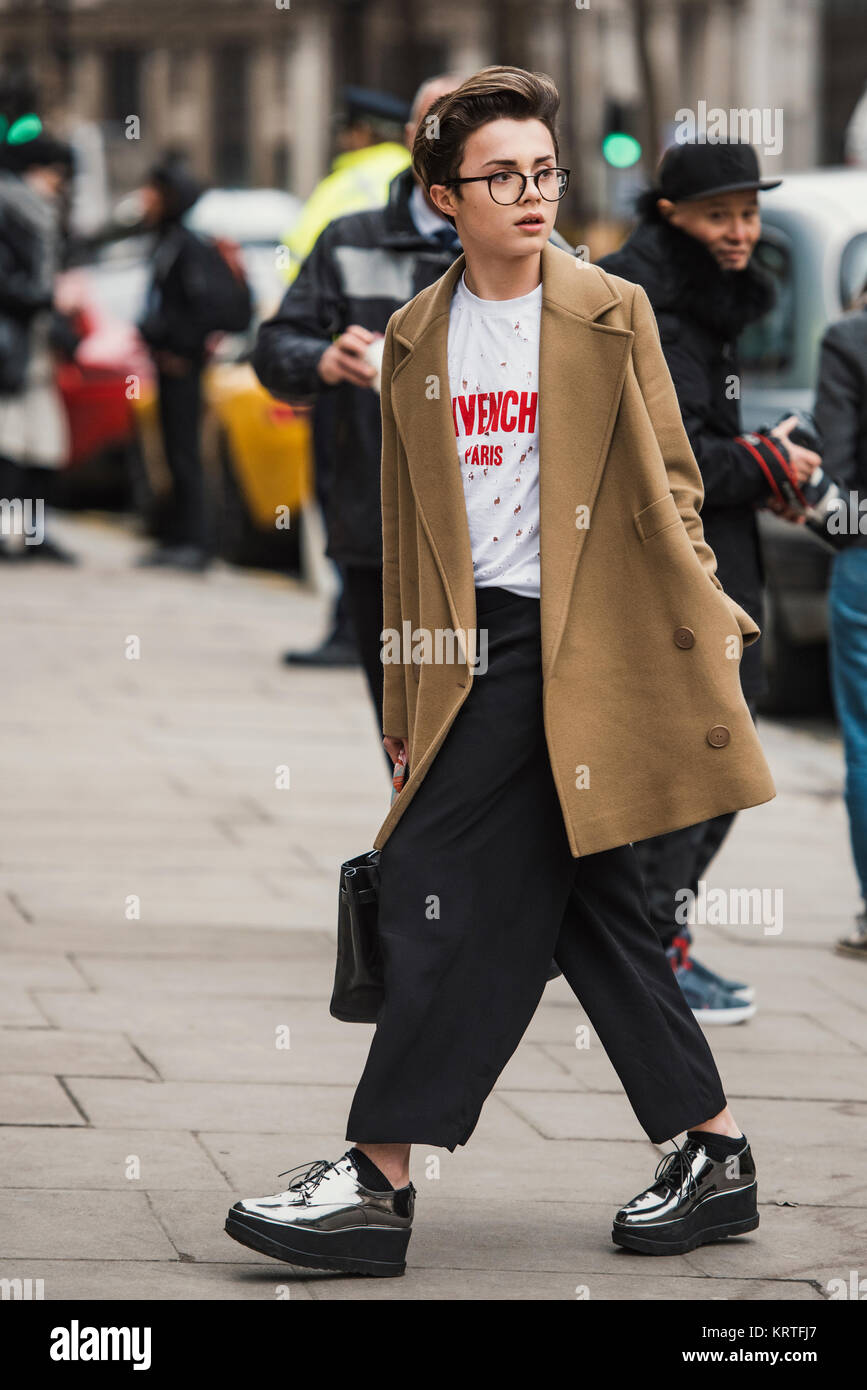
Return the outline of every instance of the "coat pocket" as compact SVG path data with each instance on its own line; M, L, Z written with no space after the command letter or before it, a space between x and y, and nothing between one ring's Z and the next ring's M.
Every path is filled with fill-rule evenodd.
M758 640L761 635L761 630L753 619L732 599L726 595L728 605L738 625L742 638L744 647L751 645Z
M664 529L681 521L680 513L671 492L634 514L634 522L639 535L643 541L647 541Z

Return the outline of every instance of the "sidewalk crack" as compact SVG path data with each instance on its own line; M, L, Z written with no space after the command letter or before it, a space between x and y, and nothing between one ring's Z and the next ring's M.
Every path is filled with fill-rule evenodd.
M24 921L30 925L34 925L34 918L24 906L16 893L12 891L7 891L6 897L15 910L21 917Z
M56 1075L55 1078L70 1101L82 1118L87 1126L92 1127L92 1122L81 1104L70 1088L65 1077L61 1075Z
M161 1218L152 1201L152 1194L146 1188L143 1193L150 1213L176 1253L179 1262L186 1263L196 1263L195 1257L179 1249L170 1232Z
M150 1068L156 1078L161 1082L165 1080L154 1063L151 1062L131 1036L125 1033L120 1034L127 1042L133 1051L146 1066Z

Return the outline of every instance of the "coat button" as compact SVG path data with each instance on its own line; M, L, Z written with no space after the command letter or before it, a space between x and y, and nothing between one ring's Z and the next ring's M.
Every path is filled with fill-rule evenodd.
M677 628L674 633L674 641L679 648L686 649L691 648L695 642L695 635L692 629L683 626Z
M729 729L726 726L718 725L711 728L707 735L707 741L711 746L719 748L726 746L729 742L731 737Z

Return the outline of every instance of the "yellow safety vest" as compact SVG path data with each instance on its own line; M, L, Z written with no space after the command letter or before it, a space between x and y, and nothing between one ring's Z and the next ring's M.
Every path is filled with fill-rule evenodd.
M411 163L410 151L404 146L390 141L341 154L334 160L331 173L319 183L305 204L301 216L284 238L290 257L289 267L284 272L287 283L291 283L323 229L337 217L368 208L382 206L387 202L389 186L392 180Z

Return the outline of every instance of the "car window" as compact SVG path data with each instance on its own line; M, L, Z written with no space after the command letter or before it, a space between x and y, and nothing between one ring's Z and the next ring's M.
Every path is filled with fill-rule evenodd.
M205 192L184 217L184 223L194 231L212 236L229 238L243 245L277 246L297 220L303 205L300 199L284 191L275 189L237 190L212 189Z
M795 300L791 254L788 239L775 228L773 232L765 231L756 246L751 260L773 278L777 293L776 303L769 313L747 327L738 340L738 350L741 366L755 376L775 374L789 366L792 361L795 341Z
M108 261L99 261L85 267L89 274L90 283L95 297L101 309L112 318L128 323L135 323L142 313L147 287L148 270L145 263L119 263Z
M857 234L848 242L842 254L840 273L840 291L841 303L847 309L867 286L867 232Z

